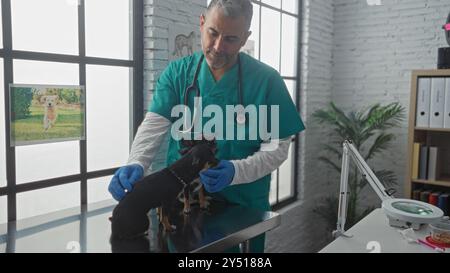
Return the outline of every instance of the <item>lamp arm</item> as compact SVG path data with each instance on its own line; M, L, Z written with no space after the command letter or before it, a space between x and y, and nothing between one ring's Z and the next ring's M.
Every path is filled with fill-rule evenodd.
M376 176L371 169L367 164L361 155L352 143L351 141L345 141L344 144L349 148L350 154L359 170L363 175L364 178L368 181L372 188L376 193L381 200L382 201L392 198L391 194L387 191L383 185Z
M369 183L378 196L382 201L393 198L389 192L385 188L367 164L361 155L350 140L346 140L343 144L342 166L341 171L340 191L339 200L338 214L337 225L337 230L332 233L335 238L341 235L349 236L345 234L345 226L348 202L347 203L348 189L349 165L349 156L350 156L363 176Z

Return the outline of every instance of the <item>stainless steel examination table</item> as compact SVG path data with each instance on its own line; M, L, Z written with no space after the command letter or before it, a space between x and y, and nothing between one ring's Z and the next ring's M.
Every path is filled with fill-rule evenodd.
M110 242L110 233L111 229L109 218L115 205L112 201L107 201L66 210L0 225L0 252L79 252L83 253L98 252L150 252L159 253L171 252L175 253L194 252L220 252L239 244L243 253L249 249L248 240L278 226L281 221L280 214L273 212L264 212L237 206L222 206L206 211L201 210L197 207L192 207L192 212L187 217L181 214L173 217L172 223L177 225L176 232L166 233L159 228L159 223L155 214L150 213L150 228L147 236L138 240L115 243Z

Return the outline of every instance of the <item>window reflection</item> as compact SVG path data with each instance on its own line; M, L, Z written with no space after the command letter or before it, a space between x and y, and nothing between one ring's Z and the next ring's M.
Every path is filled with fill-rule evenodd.
M108 176L106 177L102 177L88 180L88 203L93 203L100 202L106 200L110 200L111 196L108 190L109 183L111 180L112 176Z
M295 91L296 85L296 81L292 80L284 80L287 88L292 99L295 104L296 97L295 99L295 96L296 92Z
M131 58L130 52L132 37L130 30L130 20L131 0L89 0L85 2L85 11L86 25L85 29L86 39L86 55L89 56L120 59L125 59L127 60ZM107 12L104 11L107 6Z
M279 9L280 7L281 9L281 0L262 0L262 2L271 6ZM294 0L289 0L292 1Z
M17 220L49 213L73 207L79 206L80 192L80 182L48 188L20 193L17 194Z
M297 42L297 28L298 19L292 16L282 14L282 38L281 63L281 72L282 76L292 77L296 76L297 52L298 47Z
M16 147L16 183L19 184L71 175L79 173L80 169L79 148L79 141L71 141L69 142L65 142L46 144L23 146Z
M14 83L19 84L34 84L57 85L79 85L79 68L78 64L74 64L51 62L21 60L20 60L14 60L13 63Z
M282 0L282 9L289 12L294 14L298 14L298 7L299 1L297 0Z
M78 5L72 1L52 0L15 0L11 1L12 33L12 39L13 49L41 52L78 55Z
M118 67L89 65L87 68L86 95L87 99L86 109L87 107L87 161L88 171L92 171L117 167L124 165L128 158L130 143L130 90L129 86L130 80L129 76L130 72L130 68Z
M7 183L6 180L6 157L5 142L6 140L4 127L5 129L5 121L4 116L5 110L4 93L4 86L3 59L0 59L0 114L1 118L0 119L0 187L5 187Z
M6 223L7 221L7 200L6 196L0 196L0 224ZM0 244L0 249L1 247L1 242ZM1 248L0 250L1 252Z
M278 170L275 170L271 175L270 189L269 196L269 201L271 205L272 205L276 204L277 200L277 186L278 174Z
M3 27L1 23L0 26L0 48L3 48ZM0 4L0 22L2 22L2 7Z
M293 148L294 146L292 142L288 153L288 157L286 161L280 166L279 171L279 197L280 201L284 199L286 199L293 196L294 190L294 184L291 182L294 181L295 183L295 179L293 180L294 169L293 162Z
M250 55L254 58L259 59L259 41L260 37L259 32L260 27L259 24L259 13L260 5L254 4L253 2L253 15L250 30L252 32L249 38L248 39L247 43L242 50L246 53Z
M261 6L262 10L261 15L263 19L261 23L261 61L279 71L280 55L280 20L280 13Z

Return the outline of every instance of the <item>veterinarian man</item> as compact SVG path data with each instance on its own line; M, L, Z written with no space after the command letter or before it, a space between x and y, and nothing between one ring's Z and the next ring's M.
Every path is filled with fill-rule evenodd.
M218 105L224 112L227 105L238 105L241 100L243 105L279 105L279 143L275 147L270 143L259 140L237 140L236 136L231 140L217 140L218 151L216 156L220 161L219 165L201 173L200 177L205 189L215 198L220 198L229 202L262 210L270 210L269 197L271 174L287 159L291 137L304 129L302 121L283 81L278 72L266 65L239 51L245 44L251 32L249 31L253 12L251 2L247 0L212 0L206 11L200 18L200 24L202 51L185 58L170 63L158 80L154 96L148 112L138 131L132 147L127 166L120 168L113 177L108 190L116 200L122 199L128 191L132 190L133 184L144 175L144 171L150 168L154 171L167 166L179 159L180 144L170 134L171 126L177 118L171 116L172 107L183 103L185 90L192 84L197 66L199 69L198 78L195 83L200 91L203 105ZM263 235L250 240L250 252L263 252L265 239ZM189 94L189 108L193 111L195 91ZM161 162L161 151L164 156L164 164L154 165ZM169 145L167 151L163 150L165 145ZM244 125L248 128L248 119Z

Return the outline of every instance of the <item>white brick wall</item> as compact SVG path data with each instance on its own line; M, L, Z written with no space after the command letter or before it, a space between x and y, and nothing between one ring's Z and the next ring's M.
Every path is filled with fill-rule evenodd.
M317 110L327 106L332 99L332 54L334 33L333 29L334 19L334 5L332 1L312 0L304 0L303 7L303 25L302 56L301 116L305 122L306 130L301 136L299 170L299 197L303 201L301 207L303 220L302 229L295 240L303 245L299 248L310 253L320 250L327 242L329 235L326 230L326 226L323 219L317 214L312 211L324 197L332 194L331 184L335 182L332 175L334 171L327 169L325 164L321 163L317 158L321 153L323 145L328 141L327 135L330 130L312 121L311 115Z
M332 59L333 39L334 35L333 30L333 15L334 9L332 1L327 1L305 0L303 10L303 31L304 35L302 43L302 73L301 104L302 116L306 124L306 129L303 135L300 148L301 152L300 169L300 198L307 203L313 203L327 194L327 186L330 182L329 177L330 170L326 169L323 163L319 162L317 158L320 153L324 143L329 140L325 137L328 131L328 129L314 122L311 116L313 112L324 107L331 101L332 93Z
M144 113L145 113L151 100L152 94L155 88L155 84L160 74L168 64L168 41L169 25L174 24L178 24L195 27L199 25L199 17L206 7L206 0L144 0L144 103Z
M437 62L437 48L447 45L442 27L450 10L450 0L382 0L382 6L368 6L363 0L335 0L335 15L332 80L332 99L337 105L346 109L359 109L377 102L384 104L399 101L406 109L407 116L409 111L411 69L435 69ZM397 175L399 186L397 196L402 197L405 174L407 143L407 118L400 127L392 132L398 136L390 151L386 152L383 159L376 160L370 163L378 169L392 169ZM376 196L370 192L371 199L377 200Z
M366 0L337 0L329 1L305 0L303 11L304 19L302 49L302 116L305 120L307 129L301 138L300 178L300 196L303 201L306 221L311 223L304 228L311 231L301 239L311 252L321 248L321 243L327 235L321 227L322 219L310 210L325 196L337 192L340 177L317 159L324 144L329 141L328 130L315 123L311 118L312 112L326 106L331 100L347 111L357 109L377 102L385 104L398 100L405 107L408 115L409 106L411 69L436 69L438 47L447 46L442 27L450 9L450 0L382 0L382 6L368 6ZM398 136L391 149L382 160L371 161L371 165L379 169L384 168L393 170L397 174L399 185L397 196L401 196L403 192L407 145L407 118L400 127L392 132ZM368 203L379 204L379 200L369 188L367 194Z

